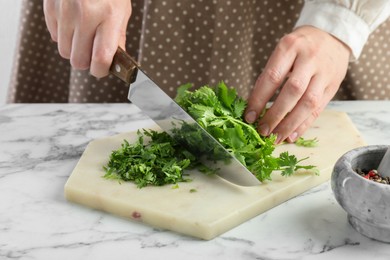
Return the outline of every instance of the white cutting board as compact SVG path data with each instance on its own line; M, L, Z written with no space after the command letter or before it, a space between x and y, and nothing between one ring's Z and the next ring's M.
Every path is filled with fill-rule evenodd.
M132 183L120 183L116 180L108 180L103 178L104 172L102 168L107 162L111 151L119 148L124 138L133 143L137 137L136 132L126 133L92 141L87 147L67 182L65 186L65 195L67 200L147 224L156 227L170 230L203 239L209 240L254 217L317 185L329 180L334 164L341 155L353 148L365 145L364 141L351 121L345 113L327 110L323 112L311 128L305 134L305 138L318 138L319 142L317 147L311 148L299 147L293 144L287 144L277 147L275 155L286 150L300 158L311 157L303 163L316 165L320 171L320 175L315 175L311 172L301 172L291 177L283 177L276 173L272 174L273 181L263 183L255 187L245 187L237 186L226 181L217 176L205 176L201 173L195 172L191 173L192 182L184 183L179 183L179 188L174 189L172 185L160 187L147 187L139 189ZM189 192L193 188L197 192Z

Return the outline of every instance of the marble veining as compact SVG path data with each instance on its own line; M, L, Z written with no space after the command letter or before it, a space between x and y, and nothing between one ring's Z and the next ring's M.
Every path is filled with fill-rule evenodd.
M390 245L369 239L353 229L348 222L346 212L337 204L328 181L256 217L210 241L204 241L161 230L67 202L63 195L64 184L88 143L93 139L152 126L153 122L145 117L137 108L130 104L18 104L0 106L0 259L158 259L162 258L171 259L390 259ZM350 117L368 144L390 144L390 101L345 101L331 103L327 108L347 112Z

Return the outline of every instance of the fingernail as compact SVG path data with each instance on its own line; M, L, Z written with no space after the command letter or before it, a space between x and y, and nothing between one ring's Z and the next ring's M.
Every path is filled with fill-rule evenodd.
M269 132L269 128L268 124L264 123L263 123L261 124L260 124L258 129L259 129L260 134L263 136L268 136Z
M290 142L295 142L296 138L297 138L298 134L297 132L294 132L288 137Z
M248 123L252 123L256 121L256 112L254 111L248 111L250 112L246 113L245 119Z

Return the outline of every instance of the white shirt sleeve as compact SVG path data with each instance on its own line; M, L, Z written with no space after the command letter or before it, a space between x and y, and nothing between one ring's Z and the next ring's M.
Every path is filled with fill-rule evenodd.
M355 60L359 57L364 46L371 32L373 31L390 16L390 0L306 0L300 16L294 28L305 25L310 25L327 32L334 36L346 44L352 50L352 55L351 60Z

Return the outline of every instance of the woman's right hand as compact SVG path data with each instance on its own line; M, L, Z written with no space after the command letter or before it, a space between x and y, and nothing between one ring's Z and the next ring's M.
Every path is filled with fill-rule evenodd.
M126 36L126 29L132 11L131 4L131 0L44 0L44 11L46 24L51 35L52 40L58 43L58 48L60 55L64 58L69 59L72 67L81 70L85 70L90 69L90 73L94 76L100 78L108 75L110 66L114 55L119 45L125 50Z

